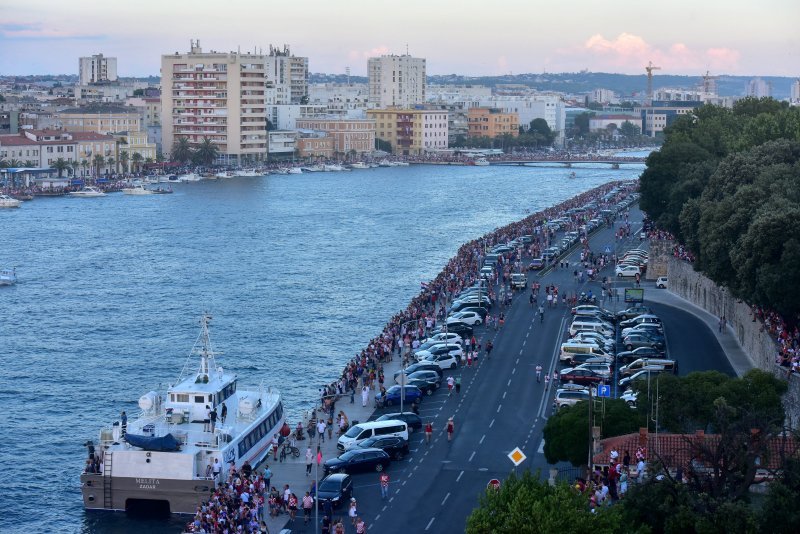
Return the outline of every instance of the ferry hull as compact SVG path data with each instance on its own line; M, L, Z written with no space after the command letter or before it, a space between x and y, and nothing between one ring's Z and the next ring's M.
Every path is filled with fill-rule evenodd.
M100 474L81 474L81 482L84 505L87 510L102 510L125 511L129 500L134 499L138 500L165 501L169 504L170 512L178 514L194 514L201 503L208 500L214 488L214 480L179 480L146 478L110 477L106 481L104 476Z

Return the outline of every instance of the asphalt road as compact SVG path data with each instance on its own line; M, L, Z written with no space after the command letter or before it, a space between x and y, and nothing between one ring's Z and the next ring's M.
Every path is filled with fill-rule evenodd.
M448 396L446 386L422 401L419 416L434 424L434 440L426 446L422 431L412 435L410 442L411 454L403 461L393 462L387 471L390 476L390 498L381 500L377 473L354 475L354 491L360 515L365 518L369 531L385 533L434 532L464 532L466 519L491 478L504 479L515 469L507 455L518 446L528 458L516 469L540 469L545 478L551 466L544 461L542 432L548 416L552 414L553 386L546 390L543 383L536 383L535 366L540 363L550 375L559 369L558 352L572 317L568 308L561 306L546 310L542 323L528 300L529 289L516 293L513 304L504 310L507 322L499 331L480 326L475 332L484 347L491 338L495 346L491 359L481 358L478 365L444 373L462 377L461 394ZM668 355L678 359L680 375L699 370L714 369L733 374L731 366L713 334L704 323L686 311L669 305L648 303L647 292L658 291L652 283L643 283L646 304L663 320L667 342ZM553 268L529 275L529 280L539 280L542 286L553 284L560 288L560 294L592 290L595 294L600 293L600 279L611 274L611 267L606 267L596 282L575 283L573 274L580 248L574 247L566 256L570 261L570 269ZM617 254L640 245L638 237L615 242L612 229L603 226L590 237L591 250L602 253L607 246ZM641 212L631 209L633 235L637 237L641 224ZM449 443L444 429L449 417L453 417L456 428L453 441ZM299 519L292 532L314 532L313 525L304 526ZM620 292L635 283L616 278L615 283ZM617 311L627 306L621 302L604 302L605 307ZM344 518L348 527L347 509L340 509L335 516Z

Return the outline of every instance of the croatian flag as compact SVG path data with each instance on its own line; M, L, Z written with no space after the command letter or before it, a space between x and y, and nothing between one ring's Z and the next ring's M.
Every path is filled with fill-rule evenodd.
M429 284L425 282L421 282L421 289L423 290L427 290L429 286Z

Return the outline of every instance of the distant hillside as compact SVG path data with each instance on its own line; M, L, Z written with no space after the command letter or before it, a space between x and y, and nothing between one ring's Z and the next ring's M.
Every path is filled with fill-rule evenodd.
M646 75L630 75L606 73L580 72L578 73L562 73L526 74L480 77L474 77L455 74L428 76L428 84L476 84L492 86L499 84L521 84L543 91L555 91L569 93L587 92L597 88L611 89L623 97L646 92ZM692 89L702 83L701 76L680 76L655 73L653 84L655 89L666 87ZM717 81L719 95L724 96L738 96L744 94L746 85L753 76L732 76L720 75ZM791 84L795 78L783 77L761 77L766 81L771 82L773 86L773 96L778 99L785 99L789 97ZM309 76L312 83L347 83L347 75L339 75L314 73ZM362 76L349 76L350 83L367 83L367 78Z

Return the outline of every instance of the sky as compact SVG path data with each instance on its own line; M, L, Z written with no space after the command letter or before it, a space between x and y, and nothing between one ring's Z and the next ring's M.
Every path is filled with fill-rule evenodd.
M268 49L269 45L289 45L295 55L308 57L310 72L343 73L348 66L352 75L365 75L368 56L406 53L427 59L428 74L498 75L527 73L592 71L642 75L649 60L661 68L660 73L695 76L709 71L716 75L800 76L800 0L674 0L658 3L646 0L393 0L135 0L123 3L104 0L0 0L0 75L49 74L78 74L78 57L100 53L118 58L119 76L159 75L160 55L188 51L190 39L199 39L203 49L218 51Z

